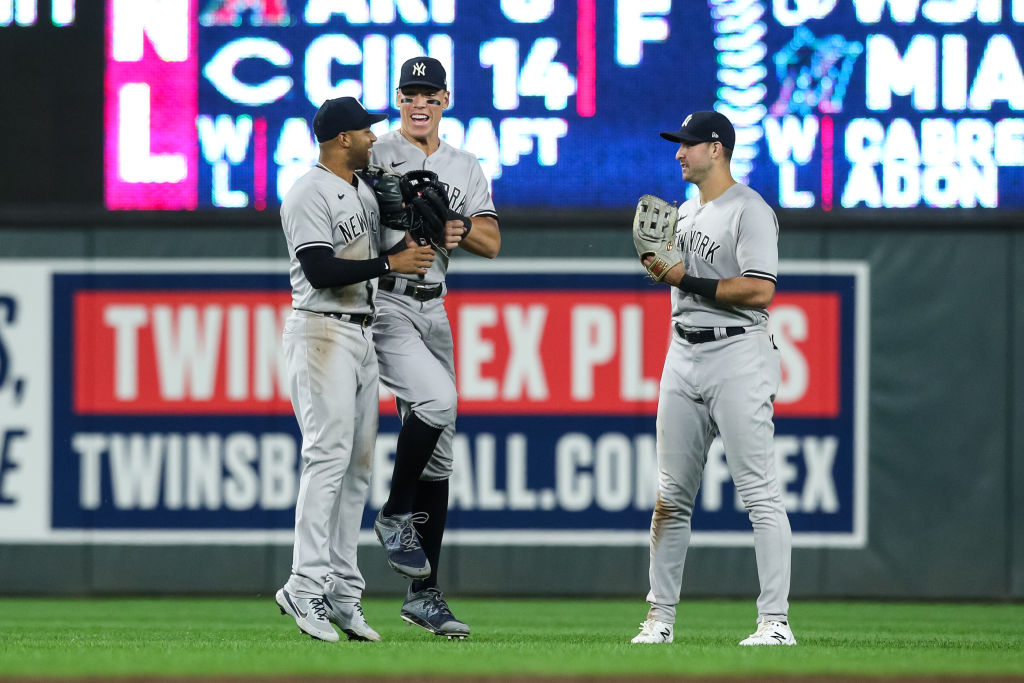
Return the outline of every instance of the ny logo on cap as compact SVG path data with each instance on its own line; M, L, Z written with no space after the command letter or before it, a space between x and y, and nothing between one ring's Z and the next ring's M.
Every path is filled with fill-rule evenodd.
M692 118L692 114L686 117L681 126L681 127L685 127L690 121Z
M413 65L412 71L413 75L418 76L425 76L425 63L417 63Z

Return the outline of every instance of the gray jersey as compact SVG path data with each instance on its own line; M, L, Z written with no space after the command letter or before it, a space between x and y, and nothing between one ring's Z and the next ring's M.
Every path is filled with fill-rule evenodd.
M742 276L761 278L775 283L778 263L778 224L775 214L759 194L745 185L736 183L711 202L701 205L698 196L686 201L679 208L679 221L676 228L676 243L682 251L684 265L688 274L702 278L727 279ZM704 297L672 288L673 321L687 328L699 328L760 325L768 320L766 309L746 308L720 304Z
M375 194L368 184L355 177L353 185L318 165L298 179L286 195L281 205L281 217L289 253L293 308L318 312L366 314L374 312L373 302L377 284L376 278L342 287L314 289L304 275L297 254L308 247L331 247L338 259L365 260L378 257L380 235L379 210Z
M391 173L402 174L411 170L433 170L448 189L450 208L465 216L484 216L497 217L487 181L476 156L469 152L457 149L442 140L438 149L428 156L418 147L403 136L400 131L396 130L381 136L371 149L371 164L382 168ZM439 252L426 276L417 282L423 284L436 284L444 281L449 259L444 253ZM403 239L403 233L385 227L382 244L392 245Z
M703 341L687 341L674 328L661 379L655 434L659 469L658 502L651 522L649 618L665 624L674 624L691 532L691 516L713 438L720 434L730 475L752 523L754 549L761 592L757 602L759 619L787 621L791 568L791 531L777 476L774 445L773 402L781 379L780 356L766 330L767 310L730 306L672 288L673 322L686 328L746 327L743 334ZM745 185L735 184L714 200L701 206L697 197L680 206L676 240L683 253L685 267L694 277L722 279L749 276L776 282L778 225L774 213L756 192Z

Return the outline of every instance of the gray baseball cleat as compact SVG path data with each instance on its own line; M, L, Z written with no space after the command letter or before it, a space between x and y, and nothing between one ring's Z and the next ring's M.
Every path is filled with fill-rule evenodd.
M385 516L381 510L374 523L374 532L386 551L388 564L397 572L410 578L419 579L430 577L431 572L430 564L420 544L414 524L427 522L428 517L427 513L410 513Z
M325 594L324 601L327 608L326 612L328 620L337 626L341 631L347 635L350 641L362 641L381 642L381 637L367 622L362 610L361 603L357 601L348 601L330 600Z
M283 587L275 594L275 600L280 609L282 615L292 616L301 631L315 639L330 642L337 642L341 639L331 625L327 617L327 605L323 597L301 598L292 595Z
M470 627L456 618L451 611L441 591L432 587L416 592L412 592L411 585L405 601L401 610L401 618L407 622L421 627L436 635L445 636L450 640L455 639L463 640L470 635Z

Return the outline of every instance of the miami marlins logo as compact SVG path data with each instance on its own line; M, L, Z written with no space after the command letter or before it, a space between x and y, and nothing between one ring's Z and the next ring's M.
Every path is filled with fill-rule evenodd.
M413 65L412 70L414 76L425 76L425 63L417 63Z

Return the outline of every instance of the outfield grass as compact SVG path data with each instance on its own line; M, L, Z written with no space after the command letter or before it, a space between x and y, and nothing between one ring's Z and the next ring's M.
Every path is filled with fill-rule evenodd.
M656 674L723 675L832 673L869 675L948 674L1024 674L1024 605L920 604L848 602L795 602L790 615L799 647L741 648L735 644L753 629L752 601L687 601L681 608L674 643L666 646L630 646L647 606L639 601L582 600L452 599L453 610L474 629L466 642L449 642L399 620L400 597L364 601L368 621L383 635L383 643L321 643L301 635L290 618L280 616L271 595L255 599L0 599L0 676L140 675L353 674Z

